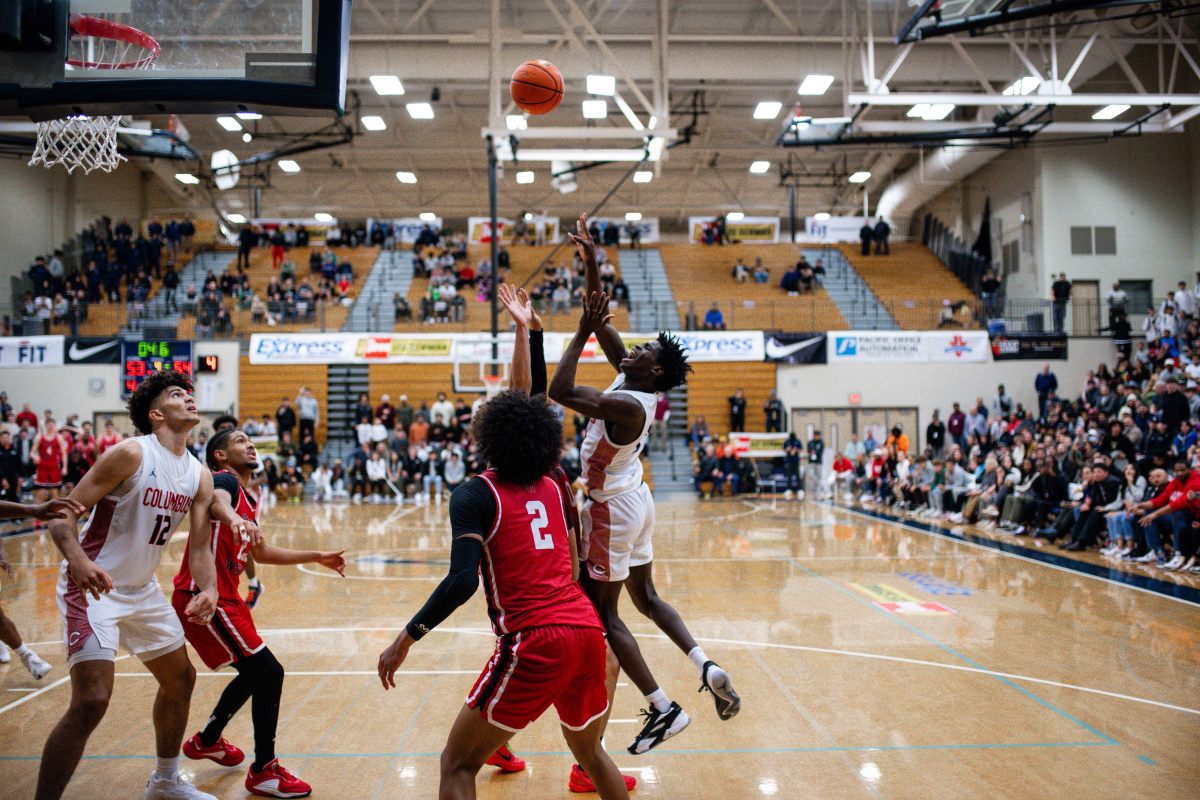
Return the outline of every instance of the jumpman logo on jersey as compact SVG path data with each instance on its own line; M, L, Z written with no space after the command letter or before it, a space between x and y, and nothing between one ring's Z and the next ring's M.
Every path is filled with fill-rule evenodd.
M149 478L157 477L156 476L156 467L154 467L149 474Z

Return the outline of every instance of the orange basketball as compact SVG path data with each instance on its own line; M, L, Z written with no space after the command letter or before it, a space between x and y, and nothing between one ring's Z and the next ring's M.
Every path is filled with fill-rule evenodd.
M558 106L563 97L564 83L561 73L554 65L544 60L537 59L527 61L520 65L511 77L510 92L515 104L523 110L534 115L546 114Z

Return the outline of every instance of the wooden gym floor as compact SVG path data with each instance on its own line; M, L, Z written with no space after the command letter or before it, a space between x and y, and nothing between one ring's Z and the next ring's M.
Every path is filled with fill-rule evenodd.
M618 764L640 779L634 797L730 800L754 798L1195 798L1200 778L1200 610L1192 603L857 513L811 503L768 504L680 499L658 504L656 581L662 594L676 605L709 654L729 670L744 701L739 717L720 722L689 661L631 608L630 622L665 689L693 715L692 727L646 756L625 754L643 698L622 681L607 740ZM345 580L308 568L262 568L267 591L255 615L266 640L287 669L278 745L282 761L326 798L435 798L439 752L464 696L492 649L481 593L413 651L394 692L383 693L374 671L378 654L441 577L448 551L444 508L278 506L263 523L272 541L292 547L348 548L352 563ZM44 738L69 700L53 588L58 566L46 536L28 535L5 540L6 554L18 572L0 598L27 639L57 667L39 685L16 663L0 668L0 798L30 798ZM66 795L73 798L137 797L153 765L152 680L135 659L120 660L114 701ZM480 798L565 798L570 761L551 713L511 742L531 767L508 777L486 767L479 778ZM244 798L244 769L184 761L199 786L223 798ZM191 713L193 730L201 725L231 673L210 674L201 665ZM233 743L252 749L249 708L226 731ZM179 539L167 551L159 578L166 586L183 550Z

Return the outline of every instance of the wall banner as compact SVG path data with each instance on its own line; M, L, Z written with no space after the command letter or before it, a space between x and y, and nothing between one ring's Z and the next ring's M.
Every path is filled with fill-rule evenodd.
M50 336L14 337L0 337L0 367L39 367L62 366L64 362L64 337L60 335Z
M827 362L826 333L790 333L774 331L764 333L765 341L765 360L791 364L823 364Z
M854 362L865 363L917 363L940 362L973 363L988 362L991 350L985 331L933 331L927 332L905 331L850 331L846 332L831 332L829 336L831 343L826 354L830 363Z
M780 239L781 222L780 217L746 217L738 221L726 221L726 232L729 239L736 242L761 243L778 243ZM703 243L705 239L705 227L714 222L715 217L689 217L688 223L689 231L689 238L692 243Z
M735 453L742 458L779 458L785 455L784 446L789 434L785 433L753 433L735 432L729 434L729 441L733 445Z
M858 216L835 216L827 219L819 220L813 217L805 217L805 235L810 241L825 242L843 242L860 243L860 231L865 222L874 227L876 219Z
M490 217L468 217L468 240L470 244L479 244L490 243L492 239ZM560 220L556 217L536 217L526 223L531 239L540 224L545 230L545 242L550 243L556 243L560 236ZM506 244L511 244L513 239L513 231L514 219L498 217L497 221L499 229L500 241Z
M117 338L100 337L102 338L82 337L65 339L66 348L64 362L68 364L121 364L121 340Z
M1068 340L1064 334L1001 334L990 338L992 351L994 360L1066 360L1068 356Z

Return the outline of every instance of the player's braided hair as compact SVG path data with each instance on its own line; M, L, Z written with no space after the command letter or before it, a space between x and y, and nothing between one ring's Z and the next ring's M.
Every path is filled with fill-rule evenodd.
M660 347L657 359L658 364L664 371L655 379L655 390L666 392L686 383L689 375L694 371L687 359L686 350L680 340L668 332L663 331L658 334L657 340Z
M477 444L481 455L503 481L528 486L546 474L559 463L562 444L562 425L542 395L531 398L522 391L509 390L498 394L480 408L472 422L472 438Z
M150 409L157 398L170 387L177 386L190 392L194 389L191 382L184 374L168 370L164 370L155 373L145 379L133 393L127 406L131 419L138 432L144 435L151 433L153 429L149 417Z
M205 453L205 458L207 465L210 469L215 471L222 468L217 460L215 455L217 451L226 449L228 441L238 429L233 428L223 430L213 435L207 442Z

